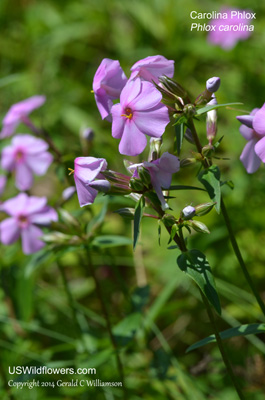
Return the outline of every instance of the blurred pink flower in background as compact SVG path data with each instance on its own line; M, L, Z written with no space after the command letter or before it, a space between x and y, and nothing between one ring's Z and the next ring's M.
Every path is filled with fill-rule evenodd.
M58 217L56 211L52 208L46 205L47 201L46 197L36 197L34 196L30 197L24 193L20 193L19 195L6 201L1 205L0 209L11 216L0 223L0 239L3 244L9 245L18 240L21 235L22 241L22 249L25 254L30 254L36 252L46 245L40 238L43 234L39 226L48 226L53 221L57 221Z
M46 96L36 95L22 101L11 106L9 110L3 120L3 125L2 130L0 133L0 139L5 138L11 136L14 132L17 126L22 122L28 122L28 115L34 110L39 107L43 105L46 100Z
M208 35L208 41L214 45L217 45L226 50L234 48L238 41L248 39L252 32L248 30L242 30L244 25L249 25L251 20L252 19L243 18L244 12L250 14L250 12L246 10L242 10L233 8L222 8L220 11L221 14L227 13L228 19L218 18L211 20L210 24L216 27L214 31L210 31ZM223 30L222 26L226 26L224 25L235 26L234 30L231 28L228 28L232 30L227 31ZM242 19L240 17L241 15L232 17L231 12L235 12L242 13Z
M53 156L47 151L49 145L43 140L27 134L23 135L18 135L13 138L11 144L3 149L1 162L2 168L10 172L15 171L16 175L16 187L20 190L29 190L33 183L33 174L41 176L45 174L53 160Z

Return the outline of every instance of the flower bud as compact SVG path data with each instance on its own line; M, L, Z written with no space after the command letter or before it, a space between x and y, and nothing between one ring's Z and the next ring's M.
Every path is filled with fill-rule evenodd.
M196 213L196 209L192 206L187 206L181 211L180 216L182 219L187 220L191 219L195 214Z
M141 180L137 178L131 178L130 181L129 185L132 189L133 190L139 192L145 191L144 190L145 188Z
M148 158L149 162L158 159L160 156L160 149L162 145L162 138L150 138L150 149Z
M104 193L108 193L109 192L111 188L111 183L106 180L96 180L94 181L89 183L89 186L96 190Z
M174 216L170 214L164 214L164 217L163 215L162 220L165 226L170 227L172 227L176 222L176 220Z
M252 129L253 129L253 123L254 115L245 115L241 116L238 116L236 117L238 121L239 121L243 124Z
M94 132L90 127L83 129L80 130L80 140L82 148L82 151L84 155L88 155L90 153L94 137Z
M85 128L80 131L80 135L82 139L84 139L89 142L91 142L94 138L95 135L93 129L91 128Z
M196 231L202 233L207 233L209 234L210 232L206 225L203 223L199 221L191 220L189 223L192 228Z
M137 168L138 174L143 184L148 188L150 186L151 182L151 178L150 174L148 170L142 166L141 166Z
M194 158L184 158L186 159L182 159L180 162L180 168L186 167L196 163L198 161Z
M216 203L207 202L209 203L204 203L200 204L195 207L196 212L196 216L202 216L207 214L211 211L215 204Z
M186 104L183 109L184 114L188 117L186 118L192 118L196 113L196 109L194 105L192 104Z
M62 197L64 201L70 200L69 199L73 196L76 191L76 190L75 186L71 186L64 189L64 191L62 193Z
M169 91L171 93L177 96L179 96L183 98L187 97L187 93L183 87L175 81L172 79L164 75L160 77L159 80L163 87Z
M215 109L208 112L207 111L206 121L206 125L207 137L209 141L209 143L212 143L213 138L216 136L217 130L217 113L216 109ZM210 106L213 105L217 105L217 101L215 96L213 93L212 100L206 104Z
M219 89L221 81L219 77L211 77L213 78L209 78L206 82L206 88L209 92L213 93L217 91Z
M58 211L61 221L65 223L66 225L71 226L78 227L79 225L79 223L69 212L62 208L61 207Z
M61 245L65 245L69 246L70 244L73 245L77 245L81 243L81 238L75 235L67 235L61 232L54 231L54 232L49 233L42 236L41 239L42 240L46 243L53 244Z
M214 147L210 144L207 145L202 148L202 153L205 157L206 156L210 157L212 153L215 150Z

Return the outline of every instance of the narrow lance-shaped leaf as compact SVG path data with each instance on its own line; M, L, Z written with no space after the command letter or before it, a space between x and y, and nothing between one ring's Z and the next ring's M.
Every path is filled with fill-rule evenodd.
M206 106L202 108L197 109L195 116L197 116L201 115L210 111L218 108L225 107L233 105L241 105L244 103L240 103L239 102L235 103L229 103L221 104Z
M205 255L198 250L194 249L183 253L177 258L177 262L180 269L187 274L194 280L208 300L219 314L221 314L221 308L219 298L216 289L214 278L208 261Z
M174 147L174 151L179 157L180 153L182 146L184 134L184 124L183 123L175 125L175 136Z
M219 166L213 165L212 166L208 168L201 171L198 176L199 181L203 184L209 195L212 201L215 202L215 208L218 214L219 212L220 214L221 193L220 182L220 171L218 167Z
M134 219L134 226L133 249L135 249L138 239L140 232L140 227L141 221L143 214L144 207L145 205L145 201L144 196L141 196L141 197L137 203L135 208Z
M265 333L265 324L263 323L261 324L247 324L231 328L221 332L219 332L221 339L227 339L240 336L244 336L248 335L253 334ZM213 334L195 343L189 347L185 352L189 352L193 350L204 346L208 344L216 341L215 335Z

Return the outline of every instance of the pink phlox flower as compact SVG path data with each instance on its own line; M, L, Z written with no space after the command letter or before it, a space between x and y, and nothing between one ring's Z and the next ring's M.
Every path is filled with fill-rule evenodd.
M35 197L33 196L29 197L26 193L21 193L17 196L2 203L0 209L11 216L0 223L0 239L3 244L9 245L18 240L21 235L22 241L22 249L25 254L35 253L46 245L41 239L42 234L41 226L48 226L53 221L57 221L58 217L56 211L47 205L47 201L46 197Z
M98 191L90 186L91 183L99 182L99 185L103 184L109 184L101 173L101 171L105 171L107 167L107 163L105 159L101 158L87 157L77 157L74 162L74 177L78 198L81 207L92 204L94 201L98 193Z
M11 144L3 149L1 162L2 168L10 172L15 171L16 177L16 187L20 190L26 190L30 189L33 183L33 174L41 176L45 174L53 160L53 156L47 151L48 147L47 143L43 140L27 134L23 135L18 135L13 138Z
M134 177L139 177L137 170L138 167L142 166L148 170L150 174L151 180L152 185L161 203L162 209L165 210L169 208L169 207L164 198L162 191L164 189L169 189L172 179L173 174L179 171L180 165L179 158L167 152L165 152L159 159L149 162L144 161L143 163L133 164L127 167L130 172L132 172Z
M265 102L261 109L255 108L249 115L236 117L242 124L239 130L242 135L248 142L244 148L240 158L245 168L248 173L252 173L256 172L260 165L261 161L264 163L265 161Z
M3 120L3 125L2 130L0 134L0 138L5 138L11 136L14 132L17 126L25 119L27 120L28 115L34 110L39 107L43 105L46 100L46 96L36 95L22 101L11 106L9 110Z
M100 65L95 74L93 82L93 90L97 106L102 118L111 121L111 117L110 112L113 104L113 100L118 99L120 95L121 91L127 82L127 78L125 74L120 65L119 61L115 60L107 59L103 59Z
M143 152L147 143L146 135L157 138L162 136L166 126L170 121L167 107L161 103L162 97L161 93L149 82L140 80L138 77L136 80L128 81L121 93L120 103L113 106L111 111L113 119L112 128L112 136L121 140L119 144L119 152L124 155L135 156Z
M131 71L132 71L131 75L130 80L134 79L138 77L151 82L154 81L158 84L159 82L158 78L164 75L169 76L167 77L172 78L174 74L174 60L168 60L164 57L160 55L155 56L150 56L138 61L132 66Z
M244 10L228 8L224 8L220 10L220 13L227 13L228 19L223 19L219 18L211 20L211 25L216 27L214 31L210 31L208 35L208 41L214 45L218 45L222 48L226 50L230 50L230 49L234 48L238 41L245 40L251 35L251 31L245 30L239 30L244 25L249 25L250 19L235 17L232 18L231 12L236 12L241 13L249 11ZM228 31L222 30L225 25L233 26L237 26L238 31L232 29Z

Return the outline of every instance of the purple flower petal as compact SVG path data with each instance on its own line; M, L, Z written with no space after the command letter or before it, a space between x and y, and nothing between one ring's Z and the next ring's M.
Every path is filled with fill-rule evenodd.
M264 134L265 136L265 102L262 107L256 113L254 117L253 124L253 129L259 134L263 136Z
M249 141L250 140L251 140L255 137L254 134L254 130L244 125L241 125L239 129L239 130L241 134L245 139Z
M3 211L10 215L15 217L16 216L20 213L26 210L26 206L28 201L28 196L24 193L20 193L19 195L4 202L1 206L1 211Z
M47 206L41 210L43 211L39 213L38 212L31 215L29 218L30 223L31 223L44 226L49 226L52 221L57 221L58 219L58 217L57 212L51 207Z
M31 170L34 173L41 176L45 174L51 164L53 160L53 156L49 153L47 152L43 152L41 153L32 155L27 155L25 162L26 164Z
M261 161L259 157L257 155L255 151L255 147L257 143L257 139L253 139L248 142L244 148L241 154L240 159L244 166L246 170L249 174L256 172L260 165Z
M124 127L126 120L126 118L121 118L121 116L123 113L122 109L121 104L117 104L113 106L111 111L112 113L113 118L112 129L112 136L117 139L119 139L121 138L123 133Z
M142 82L142 86L140 95L135 98L135 99L131 101L131 105L135 111L148 110L153 108L158 105L157 104L161 102L162 98L162 94L158 91L154 85L148 82Z
M24 191L25 190L29 190L31 187L33 183L33 175L31 169L25 164L21 163L16 169L16 187L20 190Z
M37 153L45 152L49 147L48 145L43 139L37 138L31 135L27 134L20 134L13 137L12 142L12 146L15 147L22 147L26 149L27 154L33 155Z
M107 167L107 163L105 159L100 158L100 159L92 157L80 157L76 158L74 163L75 167L75 170L74 177L77 178L85 183L88 183L95 179L101 171L104 171Z
M9 245L15 242L19 238L20 234L20 229L16 223L16 222L15 218L8 218L6 219L0 223L0 239L3 244L8 245Z
M142 153L146 146L147 142L147 140L144 134L138 129L136 125L132 120L129 120L125 122L123 134L119 145L119 152L124 155L133 156L135 156L141 153Z
M168 60L164 57L160 55L155 56L149 56L144 59L140 60L133 65L131 69L132 75L130 79L135 78L135 76L138 76L149 81L155 80L153 81L158 82L158 78L163 75L165 75L172 78L174 74L174 60Z
M33 225L29 225L28 227L21 230L22 244L22 248L24 253L26 254L30 254L34 253L38 251L45 246L45 243L39 239L43 234L40 228L37 227Z
M11 172L11 171L15 169L16 164L15 157L15 152L13 146L6 146L3 150L2 152L1 165L3 169Z
M93 90L95 94L95 98L97 106L101 115L102 119L110 119L110 113L113 102L111 101L118 98L123 88L127 81L127 78L122 69L118 60L103 59L94 77L93 84Z
M28 197L26 205L27 215L41 212L46 206L47 202L47 198L45 197L41 197L32 196Z
M152 109L150 109L146 112L142 111L135 111L133 119L138 129L143 133L149 136L158 138L162 136L165 130L166 126L170 121L167 107L161 104L160 104Z
M141 87L142 83L140 79L137 79L133 81L128 81L126 85L124 87L121 93L120 99L120 103L125 107L128 107L133 100L139 95L141 91Z
M75 177L75 181L77 192L79 203L81 207L88 205L91 205L94 201L98 193L98 191L90 187L89 184L86 184L81 180L77 177Z
M265 137L264 137L258 141L255 146L255 152L259 158L260 159L261 159L264 164L265 162Z

